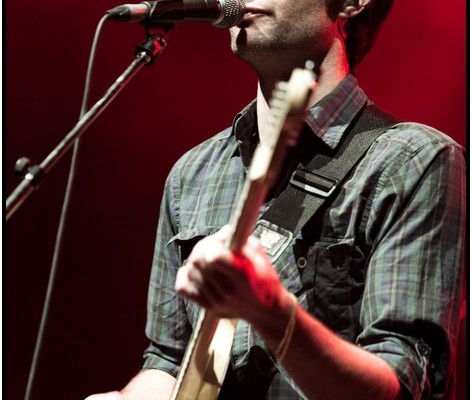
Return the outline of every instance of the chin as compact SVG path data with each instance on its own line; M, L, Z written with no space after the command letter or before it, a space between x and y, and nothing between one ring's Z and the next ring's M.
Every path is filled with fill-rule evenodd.
M247 33L245 29L241 29L236 27L237 28L232 28L230 29L231 37L231 47L232 51L236 54L240 54L241 50L245 48L247 48Z

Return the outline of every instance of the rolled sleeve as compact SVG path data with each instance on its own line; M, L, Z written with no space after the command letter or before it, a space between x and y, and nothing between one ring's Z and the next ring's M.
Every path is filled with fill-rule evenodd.
M378 220L383 221L376 238L368 265L365 291L361 309L361 323L363 330L358 339L358 345L382 358L392 367L403 387L413 399L438 398L446 391L453 366L461 304L462 280L462 251L465 211L465 163L461 148L451 142L435 141L433 136L426 145L405 146L402 156L386 175L382 187L373 203L368 228L372 230Z

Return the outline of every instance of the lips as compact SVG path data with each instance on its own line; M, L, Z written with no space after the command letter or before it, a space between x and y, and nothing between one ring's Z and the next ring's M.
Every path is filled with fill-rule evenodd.
M245 28L250 26L259 17L265 16L270 14L269 11L260 7L255 6L251 5L246 5L245 14L242 20L238 25L239 28Z
M247 6L246 9L246 14L254 14L252 15L259 14L268 14L268 12L260 8L255 7L251 6Z

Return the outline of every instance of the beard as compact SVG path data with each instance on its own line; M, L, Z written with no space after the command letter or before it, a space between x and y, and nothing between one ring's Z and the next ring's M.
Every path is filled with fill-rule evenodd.
M231 46L233 53L251 65L257 72L274 73L277 68L285 71L285 75L295 67L303 67L308 59L319 65L323 59L332 41L332 37L321 30L315 31L311 28L307 31L303 26L275 24L263 24L243 24L230 29L231 37Z

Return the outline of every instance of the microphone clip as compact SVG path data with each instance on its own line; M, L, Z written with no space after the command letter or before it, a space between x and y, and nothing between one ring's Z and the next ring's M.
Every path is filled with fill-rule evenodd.
M146 53L146 61L145 65L150 66L154 63L156 59L164 50L167 44L167 34L173 26L173 23L171 27L165 26L167 27L156 28L151 31L151 29L146 27L147 39L136 47L135 51L135 55L137 56L142 53Z

